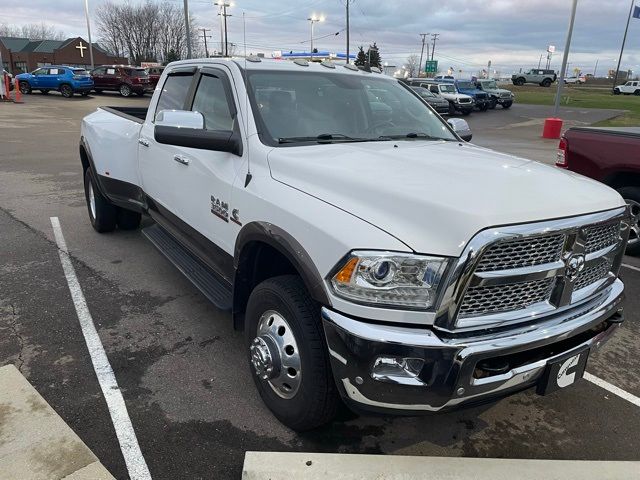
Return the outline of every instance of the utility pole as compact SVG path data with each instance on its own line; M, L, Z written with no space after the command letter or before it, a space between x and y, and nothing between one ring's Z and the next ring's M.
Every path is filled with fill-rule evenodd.
M437 38L440 34L439 33L436 33L432 34L432 51L431 60L433 61L434 59L436 42Z
M541 62L543 55L544 54L540 54L540 56L538 65L538 69L540 68Z
M226 58L228 55L228 44L227 17L232 16L231 14L227 14L227 7L231 7L233 5L222 0L221 2L215 2L214 5L220 6L220 13L217 14L221 17L221 51L224 45L224 52L223 54Z
M350 62L350 56L349 58L350 52L350 20L349 5L353 0L346 0L346 63L349 64Z
M94 60L92 47L92 43L90 26L89 11L88 4L88 0L85 0L85 13L87 26L88 40L89 44L89 48L91 67L92 71L94 68Z
M631 0L631 4L627 21L620 53L615 73L614 78L613 84L613 88L615 88L617 82L618 74L620 67L622 57L626 41L629 25L630 20L635 2L635 0Z
M190 33L189 21L189 17L188 0L184 0L184 11L185 25L185 29L187 48L187 55L188 59L192 58L191 37Z
M207 43L207 38L211 38L211 35L206 35L206 32L211 30L209 29L203 28L199 28L199 30L201 30L203 34L203 35L205 50L206 57L209 58L209 55Z
M419 35L422 37L422 46L419 65L418 68L418 77L421 77L421 74L423 70L422 61L423 63L423 57L426 40L426 37L430 34L428 33L423 33ZM428 55L429 51L427 49L427 57Z
M593 75L594 79L596 77L596 73L598 65L599 59L596 59L596 61L594 69Z
M554 116L556 119L558 115L564 81L565 76L572 35L577 5L577 0L573 0L571 15L567 35L560 74L558 81L558 86L555 100L554 111Z

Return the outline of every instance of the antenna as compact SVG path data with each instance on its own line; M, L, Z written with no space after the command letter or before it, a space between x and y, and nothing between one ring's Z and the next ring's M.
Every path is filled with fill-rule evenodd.
M248 126L248 92L247 69L247 59L246 26L246 22L245 13L243 10L243 32L244 54L244 73L245 95L245 109L244 113L245 121L245 137L247 140L247 144L249 143ZM247 148L247 173L245 179L245 189L250 182L252 178L251 170L250 165L250 148Z

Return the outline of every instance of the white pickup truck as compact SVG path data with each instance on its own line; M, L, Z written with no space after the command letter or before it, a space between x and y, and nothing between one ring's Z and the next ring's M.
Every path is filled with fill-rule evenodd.
M622 320L623 283L617 277L631 221L624 201L614 190L582 176L468 144L406 85L386 76L331 63L281 62L250 58L193 60L171 63L164 71L147 109L103 107L83 118L80 149L90 221L97 232L137 228L144 213L156 222L142 231L218 308L231 311L234 326L245 331L247 361L262 399L280 421L297 431L317 427L331 419L341 399L356 410L411 414L438 411L498 397L535 385L542 394L566 387L582 376L588 356L613 334Z

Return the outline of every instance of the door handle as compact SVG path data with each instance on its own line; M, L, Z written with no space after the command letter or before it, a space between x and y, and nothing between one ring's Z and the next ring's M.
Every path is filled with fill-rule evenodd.
M139 138L138 143L143 146L148 147L149 147L149 141L143 138Z
M189 159L181 155L175 155L173 160L184 165L188 166L189 164Z

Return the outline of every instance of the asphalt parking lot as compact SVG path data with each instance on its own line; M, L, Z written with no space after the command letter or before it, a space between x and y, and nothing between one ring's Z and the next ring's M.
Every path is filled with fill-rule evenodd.
M150 98L124 98L111 94L69 99L35 94L27 96L24 104L0 104L0 328L0 366L13 363L117 478L127 478L127 472L102 393L97 381L60 262L49 217L59 218L79 281L122 392L145 459L154 478L240 478L245 450L404 454L411 455L604 460L640 460L640 408L584 379L566 391L539 398L530 390L489 405L424 417L359 417L345 410L331 426L299 436L280 425L262 404L254 388L242 347L242 334L233 331L230 316L215 309L138 231L97 235L90 226L85 205L78 149L80 119L100 105L145 105ZM626 321L613 339L589 359L588 372L636 396L640 396L640 271L625 266L621 272L627 287ZM515 105L511 109L472 114L469 120L476 144L553 162L557 141L540 141L541 122L550 108ZM572 122L588 124L616 113L577 110L565 113ZM624 263L640 269L640 259L625 257Z

